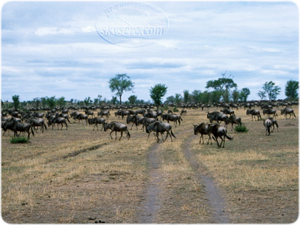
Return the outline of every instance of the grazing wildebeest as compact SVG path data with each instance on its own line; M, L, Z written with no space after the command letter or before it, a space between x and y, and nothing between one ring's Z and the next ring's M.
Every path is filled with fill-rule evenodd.
M138 129L138 125L141 124L143 124L143 121L144 117L137 115L128 115L126 121L127 125L128 124L132 123L131 129L130 129L131 131L134 125L136 126L136 129Z
M93 130L94 132L94 128L97 127L97 132L98 130L98 124L102 124L102 126L105 122L105 119L103 118L96 117L94 118L90 118L88 119L88 123L89 125L94 124ZM103 129L103 125L102 127L101 131Z
M271 117L268 118L264 120L263 119L263 124L266 130L266 134L267 136L270 135L270 131L271 133L270 129L271 127L273 128L272 131L273 133L275 125L276 125L277 129L278 132L278 126L279 128L277 121Z
M269 116L270 115L274 115L274 117L278 116L276 112L276 110L269 108L263 110L263 114L267 114Z
M19 122L13 120L14 126L13 125L14 136L20 136L16 133L19 131L20 132L27 132L28 134L28 138L27 136L28 140L30 138L30 134L31 132L34 137L34 133L33 128L31 125L32 124Z
M257 116L257 120L261 119L260 111L255 109L247 109L246 114L247 115L251 114L250 115L252 116L252 121L254 116L254 120L256 115Z
M152 131L156 132L157 142L157 144L160 140L159 137L159 133L163 134L164 132L168 132L167 133L166 137L164 141L166 140L169 135L170 137L172 142L172 135L175 139L176 138L173 132L172 131L172 127L169 123L165 123L160 121L156 121L156 122L149 124L146 128L146 132L149 133ZM148 136L149 138L149 135Z
M187 114L187 110L186 109L182 109L180 113L180 116L182 116Z
M65 118L61 117L56 117L52 120L49 120L48 122L48 126L51 126L52 124L52 130L56 123L57 125L57 129L59 129L59 123L61 126L61 131L63 127L63 124L67 125L66 126L66 130L68 127L68 126Z
M213 121L217 121L218 124L220 120L221 121L222 121L226 122L225 121L228 117L227 115L221 112L215 111L211 113L209 112L207 113L207 117L210 121L211 124Z
M113 139L111 135L112 132L115 132L115 139L117 139L117 132L121 132L121 135L119 139L120 141L123 135L123 133L124 131L127 135L129 141L130 137L130 134L128 130L126 125L124 124L119 123L115 121L113 121L109 123L105 123L103 124L104 130L105 132L107 129L111 129L110 135L111 139Z
M110 111L108 110L103 110L99 112L98 111L98 116L99 116L101 117L106 116L107 120L108 119L110 115Z
M209 125L208 129L213 135L213 139L216 141L219 148L222 147L222 143L223 145L223 149L225 146L225 138L230 139L228 140L233 140L233 137L228 136L227 134L227 130L226 128L221 126L218 124L211 124L213 125ZM218 140L219 136L221 139L221 143L219 144Z
M224 126L227 126L230 122L232 126L231 130L233 130L233 124L238 124L236 125L240 126L242 125L241 120L241 118L234 115L231 115L230 117L225 120L225 124L227 124Z
M292 114L295 118L296 116L293 109L287 108L283 108L285 109L281 110L281 116L283 113L287 120L287 114L291 115L290 116L290 118L289 116L290 119Z
M204 122L198 125L194 125L194 135L201 134L199 142L200 145L201 143L201 137L204 145L204 140L203 136L204 134L209 136L207 144L209 144L209 140L211 140L211 143L212 145L211 134L208 129L209 127L209 125L204 123Z

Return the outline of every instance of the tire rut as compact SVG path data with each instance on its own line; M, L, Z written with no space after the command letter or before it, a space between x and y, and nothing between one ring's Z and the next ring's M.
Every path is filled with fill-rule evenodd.
M204 185L205 187L205 192L206 192L209 205L211 205L212 209L212 214L213 218L216 223L230 223L229 217L228 216L225 210L225 201L219 189L215 184L215 183L212 178L208 175L208 171L206 167L201 163L201 161L196 160L195 157L191 151L190 146L190 144L194 138L193 136L189 138L184 142L184 146L182 149L184 155L187 160L195 173L196 178L199 183Z
M147 188L145 192L145 197L142 203L142 208L140 213L139 214L138 223L152 223L156 222L154 220L156 215L160 208L159 197L159 195L161 191L159 185L161 181L161 176L159 172L160 167L160 163L158 158L157 156L157 152L159 148L159 145L160 144L156 143L148 150L147 159L148 175Z

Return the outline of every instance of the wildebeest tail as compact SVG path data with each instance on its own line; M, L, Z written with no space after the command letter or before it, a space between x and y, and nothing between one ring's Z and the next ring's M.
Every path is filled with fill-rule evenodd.
M230 140L233 140L233 137L227 136L229 135L225 134L226 138Z

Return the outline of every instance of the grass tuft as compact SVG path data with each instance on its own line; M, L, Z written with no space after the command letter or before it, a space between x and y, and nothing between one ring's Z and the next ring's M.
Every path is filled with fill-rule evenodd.
M250 130L244 125L240 125L242 126L236 126L235 129L236 132L247 132Z
M12 137L10 141L12 144L19 143L28 143L29 141L29 139L25 137L19 136L21 137Z

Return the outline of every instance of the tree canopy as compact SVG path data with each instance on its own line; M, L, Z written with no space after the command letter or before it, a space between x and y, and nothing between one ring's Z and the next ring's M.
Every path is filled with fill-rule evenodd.
M110 88L112 92L116 92L116 94L119 98L120 104L122 104L122 96L124 91L132 91L132 90L134 86L133 82L131 81L129 76L126 75L128 74L117 74L115 77L109 80L109 88Z
M259 94L260 97L267 95L270 101L271 100L276 100L278 94L280 93L281 89L278 85L277 87L273 81L268 81L270 82L265 82L262 88L263 88L263 91L260 91Z
M166 94L167 90L167 86L163 84L159 84L155 85L156 86L150 88L150 96L154 102L154 103L157 107L158 108L162 103L162 97Z
M294 100L298 98L298 94L297 91L299 88L299 83L298 81L290 80L288 81L287 82L285 88L285 94L289 99Z

